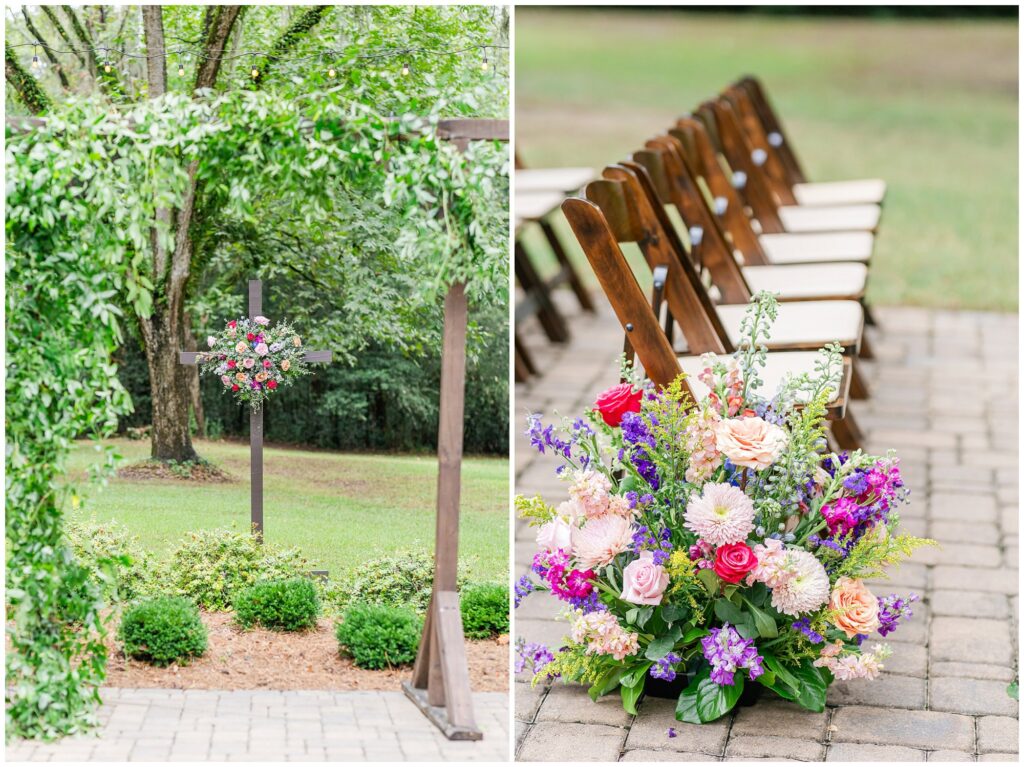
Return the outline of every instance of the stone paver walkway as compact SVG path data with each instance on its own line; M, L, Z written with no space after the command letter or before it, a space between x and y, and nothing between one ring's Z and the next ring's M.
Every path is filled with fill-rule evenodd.
M475 713L485 739L477 742L449 742L400 691L228 691L106 688L102 691L101 726L96 734L71 737L54 744L21 741L7 745L7 761L338 761L507 761L509 752L508 697L506 693L474 693Z
M1018 705L1005 692L1017 669L1018 483L1017 316L895 308L876 310L881 328L868 331L878 359L863 365L872 389L871 400L853 402L854 413L867 438L867 448L882 453L889 447L898 450L913 502L901 509L905 532L937 538L943 548L922 550L895 572L891 581L872 585L876 594L917 592L922 598L912 619L891 636L894 653L881 680L834 684L824 714L812 714L773 696L711 724L697 727L674 721L674 701L648 699L634 718L624 713L616 694L593 705L581 687L532 686L522 677L516 682L516 758L525 761L690 761L758 759L820 761L1017 761ZM576 414L604 388L617 382L616 357L623 341L620 327L608 309L596 317L582 315L566 302L574 339L559 349L529 331L525 338L545 376L516 388L516 413ZM565 498L565 486L554 476L555 460L535 454L516 423L517 493L541 493L555 504ZM559 647L567 624L552 620L559 604L546 594L533 594L516 611L516 635ZM531 531L519 521L516 548L517 574L527 571L535 548ZM669 725L678 731L676 739L666 737Z

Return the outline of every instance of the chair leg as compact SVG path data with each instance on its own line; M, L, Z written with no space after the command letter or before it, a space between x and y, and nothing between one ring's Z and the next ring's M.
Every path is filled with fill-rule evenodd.
M862 400L870 398L870 392L864 379L862 371L855 358L851 358L851 372L849 394L852 399Z
M568 279L570 286L577 298L582 309L588 312L595 312L596 308L576 269L567 256L562 245L549 221L541 219L539 223L546 239L561 267L568 270Z
M545 283L536 272L528 254L517 240L515 247L514 267L516 276L525 292L535 299L537 307L536 313L544 331L550 341L557 343L569 341L570 335L566 322L554 304Z
M862 332L860 345L859 346L859 358L867 360L873 360L875 357L867 332Z
M514 339L515 353L514 357L515 371L515 381L521 383L527 381L531 377L537 374L537 369L528 350L519 338L518 333L514 333Z
M865 321L867 325L877 327L878 323L870 309L869 305L862 298L861 302L863 309Z
M830 421L832 434L839 448L843 450L854 450L861 449L863 445L863 436L848 408L843 418Z

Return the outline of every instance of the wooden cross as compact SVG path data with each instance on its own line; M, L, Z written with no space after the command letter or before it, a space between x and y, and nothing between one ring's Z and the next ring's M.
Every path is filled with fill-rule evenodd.
M441 368L438 444L438 478L436 504L435 565L433 589L413 672L413 678L402 683L404 692L448 738L454 740L480 740L483 736L474 718L457 583L458 544L466 356L467 304L464 283L451 284L445 299ZM446 120L439 124L439 137L452 142L463 152L472 140L509 140L509 123L504 120Z
M250 412L251 491L251 524L253 532L262 540L264 527L263 502L263 408ZM249 288L249 299L248 312L250 321L262 313L262 289L260 280L250 280L248 284ZM307 351L304 356L305 362L330 362L332 358L332 351ZM181 364L196 365L199 352L180 352L179 359Z

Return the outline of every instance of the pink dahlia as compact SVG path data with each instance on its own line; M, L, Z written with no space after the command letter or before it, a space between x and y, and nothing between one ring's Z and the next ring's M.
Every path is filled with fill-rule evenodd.
M630 520L612 514L588 520L581 528L574 528L572 533L573 555L580 567L587 569L605 566L612 562L616 556L626 550L632 540Z
M686 527L708 542L716 546L744 541L753 528L755 512L752 501L739 488L723 483L713 483L705 485L702 496L691 498L684 516Z

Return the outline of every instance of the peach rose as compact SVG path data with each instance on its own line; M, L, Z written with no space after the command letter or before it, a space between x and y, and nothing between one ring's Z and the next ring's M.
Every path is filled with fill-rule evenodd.
M849 639L858 634L868 635L874 632L880 625L878 615L878 599L867 588L860 579L842 577L837 580L832 592L829 603L830 609L836 613L832 620L835 626L844 632Z
M623 573L623 590L621 596L623 600L636 604L657 605L661 603L663 593L669 582L669 576L663 566L655 564L653 558L655 554L651 551L642 551L639 558L624 568Z
M235 348L236 352L240 353L244 353L247 349L247 345L243 342L239 342Z
M281 369L286 372L290 369L291 363L289 359L284 359L280 364Z
M736 465L759 470L766 468L774 463L788 442L788 436L781 428L756 416L723 420L714 425L714 430L717 449Z

